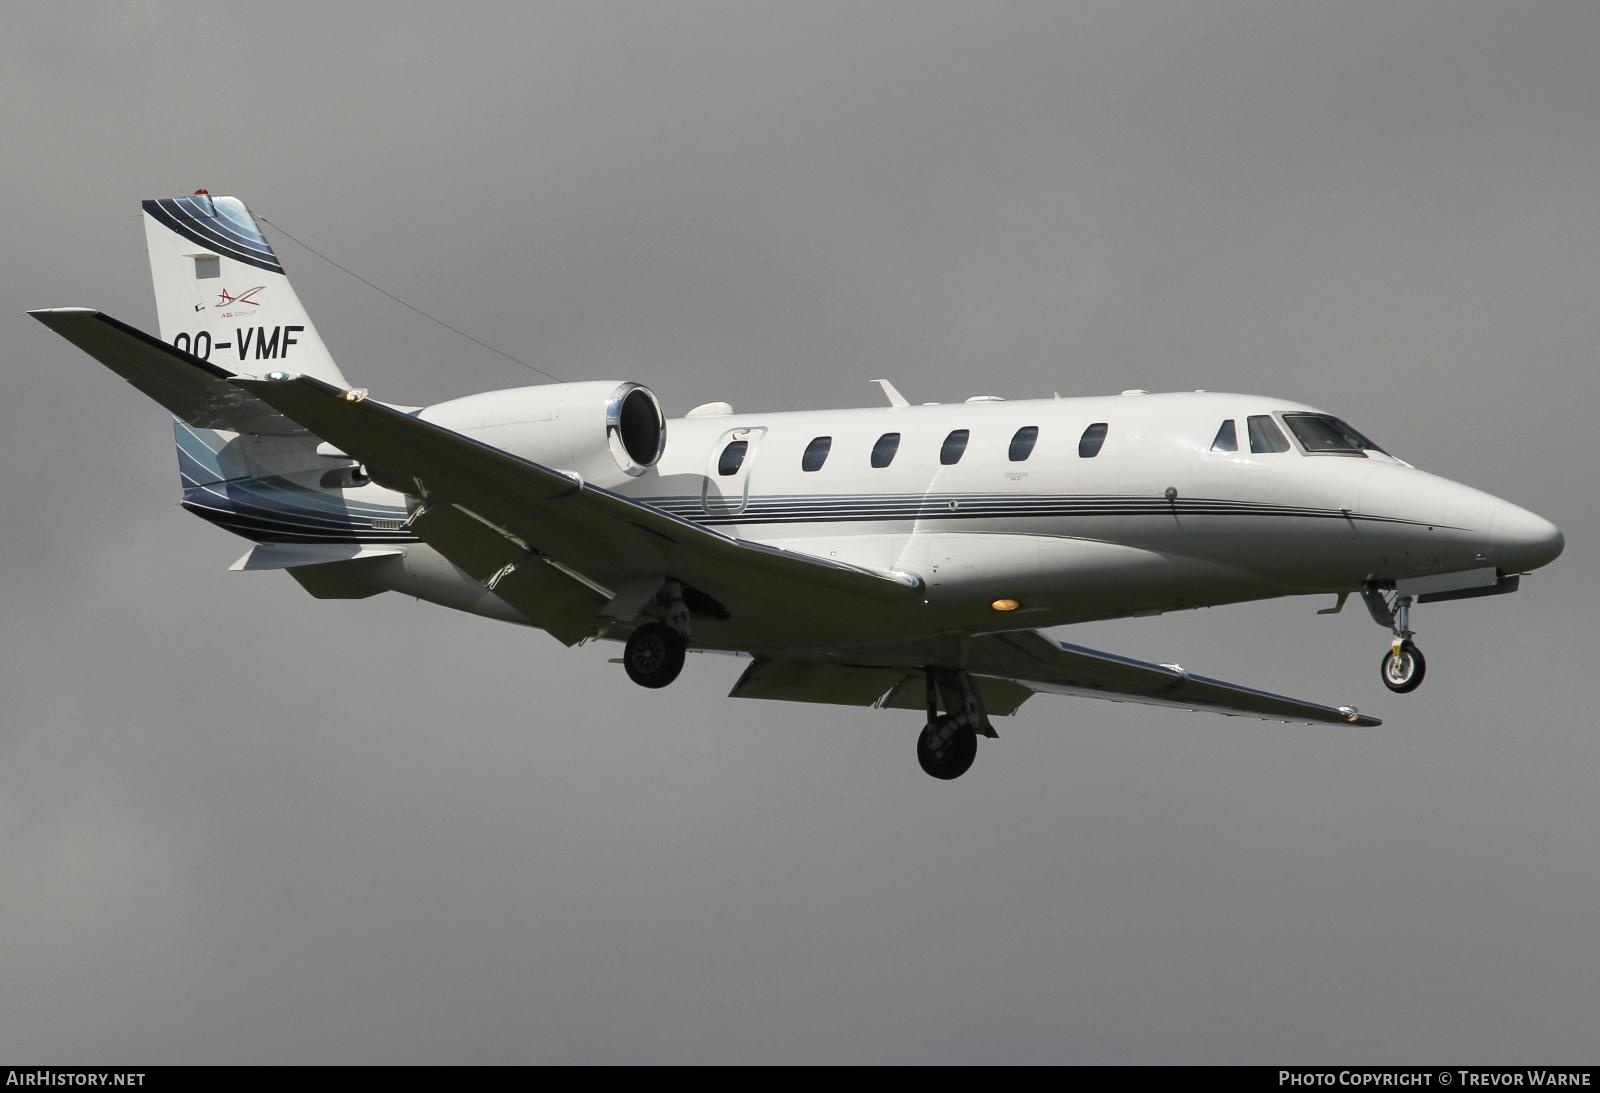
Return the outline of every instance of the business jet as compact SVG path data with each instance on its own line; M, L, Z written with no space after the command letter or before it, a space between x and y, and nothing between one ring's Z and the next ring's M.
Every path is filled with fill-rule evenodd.
M651 389L623 380L547 384L476 394L420 408L385 403L344 379L255 219L241 201L204 192L142 203L160 338L91 309L59 308L31 314L173 414L184 508L254 543L233 569L286 572L315 598L358 599L389 591L541 630L568 647L594 639L621 641L625 674L647 689L673 683L689 650L731 652L749 658L731 696L923 711L916 755L928 775L953 780L971 767L979 738L1041 691L1292 722L1376 726L1378 718L1055 640L1046 628L1294 595L1332 595L1334 612L1354 593L1391 637L1381 662L1382 684L1400 694L1417 688L1427 667L1412 630L1418 603L1504 594L1563 551L1563 534L1549 521L1487 493L1417 470L1335 415L1279 398L1202 392L1010 401L983 395L955 404L912 405L883 379L884 406L828 411L742 412L716 401L669 422Z

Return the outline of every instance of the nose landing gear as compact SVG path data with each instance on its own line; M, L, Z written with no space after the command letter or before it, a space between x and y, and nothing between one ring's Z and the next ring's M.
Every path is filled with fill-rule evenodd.
M1398 641L1383 657L1380 665L1382 681L1387 688L1396 693L1408 693L1416 689L1422 683L1426 670L1426 661L1419 649L1410 640Z
M1413 596L1395 593L1391 598L1375 587L1369 586L1363 589L1362 596L1375 622L1392 629L1393 643L1380 662L1380 673L1383 684L1393 692L1403 694L1416 690L1422 684L1426 671L1426 660L1412 639L1414 634L1409 625Z

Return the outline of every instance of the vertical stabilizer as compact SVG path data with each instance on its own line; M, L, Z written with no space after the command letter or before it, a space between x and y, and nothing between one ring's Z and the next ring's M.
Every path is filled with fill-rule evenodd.
M232 372L253 375L276 371L304 373L343 387L349 386L307 315L271 247L244 203L233 197L211 197L202 190L194 195L143 201L144 221L161 337L181 349Z

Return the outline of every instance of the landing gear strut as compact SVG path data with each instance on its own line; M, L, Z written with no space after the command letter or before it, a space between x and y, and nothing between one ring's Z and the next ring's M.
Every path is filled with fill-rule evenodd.
M928 668L926 672L926 700L927 722L917 739L917 757L922 769L931 776L943 780L954 780L971 768L976 756L978 735L996 736L969 675L962 671ZM949 712L940 714L941 701Z
M662 583L656 594L654 609L666 620L647 622L635 629L626 642L622 660L627 675L638 685L654 689L664 688L675 680L683 668L687 642L693 635L690 613L685 603L681 584L673 579Z
M1404 694L1412 692L1420 686L1426 674L1426 661L1420 650L1412 640L1414 633L1410 627L1410 613L1414 597L1397 593L1387 598L1381 590L1369 586L1363 589L1362 595L1375 621L1391 629L1393 636L1392 645L1381 660L1380 671L1382 682L1392 692Z

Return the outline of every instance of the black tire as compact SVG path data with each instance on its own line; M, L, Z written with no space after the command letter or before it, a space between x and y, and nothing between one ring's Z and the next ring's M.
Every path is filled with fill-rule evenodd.
M1417 689L1423 681L1426 673L1426 660L1415 644L1408 640L1402 643L1398 658L1393 648L1385 653L1380 664L1380 673L1384 685L1394 693L1409 693Z
M623 660L624 667L630 679L640 686L655 689L666 687L676 679L682 670L685 658L685 644L681 636L671 628L659 622L651 622L641 626L631 634L625 645Z
M922 769L931 776L943 780L952 780L958 778L969 770L975 760L977 748L977 735L971 727L963 727L947 740L939 751L934 750L935 732L949 722L949 715L945 715L926 726L919 735L917 743L917 757Z

